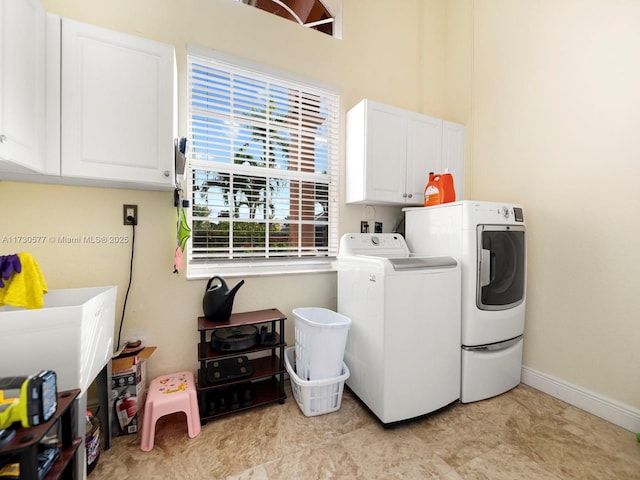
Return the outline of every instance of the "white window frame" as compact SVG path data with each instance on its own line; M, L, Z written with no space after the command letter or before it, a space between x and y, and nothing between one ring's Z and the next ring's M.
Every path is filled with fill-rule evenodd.
M338 248L338 204L339 156L340 96L337 89L284 72L223 54L212 50L190 45L188 49L188 91L189 101L188 110L189 132L188 136L189 142L187 167L185 171L186 196L191 202L191 208L187 208L187 218L192 231L192 236L187 243L185 255L188 279L209 278L214 275L237 276L266 275L323 272L333 271ZM197 147L194 143L192 119L192 60L203 62L210 62L217 67L227 67L232 71L277 83L281 82L305 92L319 92L335 98L335 104L331 117L332 124L327 174L323 175L317 173L310 175L316 179L320 176L325 183L328 179L327 191L328 199L328 247L319 253L310 253L308 248L299 248L295 257L269 257L233 259L227 258L208 261L202 258L205 254L194 253L193 242L194 208L194 172L208 168L219 172L231 169L241 174L247 172L247 166L205 160L198 157ZM286 170L273 170L284 176L289 175Z
M342 0L322 0L322 1L333 16L334 21L333 30L333 37L337 39L342 39L342 18L343 4Z

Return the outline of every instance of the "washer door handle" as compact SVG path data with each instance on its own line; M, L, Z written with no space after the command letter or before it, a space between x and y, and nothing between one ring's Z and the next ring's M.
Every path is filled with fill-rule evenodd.
M479 277L481 287L488 286L491 282L491 251L486 249L481 249L480 268L480 273Z

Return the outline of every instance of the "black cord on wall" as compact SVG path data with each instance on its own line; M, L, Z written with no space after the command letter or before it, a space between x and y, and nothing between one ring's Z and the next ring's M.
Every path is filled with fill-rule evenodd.
M120 322L117 341L116 350L120 349L121 334L124 321L127 302L128 297L131 286L133 273L133 261L134 257L135 237L135 219L132 217L127 217L128 220L131 221L132 229L132 236L131 251L130 266L129 279L123 305L122 317Z

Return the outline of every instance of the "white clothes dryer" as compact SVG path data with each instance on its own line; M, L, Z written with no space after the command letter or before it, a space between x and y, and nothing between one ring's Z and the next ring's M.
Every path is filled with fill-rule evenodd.
M460 260L462 272L461 313L462 318L461 343L462 352L461 401L467 403L495 396L520 384L526 297L526 263L524 210L521 206L479 201L460 201L430 207L404 208L406 239L412 252L423 255L449 255Z
M385 425L410 419L430 413L457 401L460 393L460 265L454 258L447 256L416 256L411 254L403 237L399 234L346 234L341 239L338 258L338 312L349 317L352 321L345 351L345 361L351 372L346 384Z

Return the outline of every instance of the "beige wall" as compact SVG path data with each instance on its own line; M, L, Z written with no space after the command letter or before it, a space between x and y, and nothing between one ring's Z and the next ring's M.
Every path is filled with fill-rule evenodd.
M524 363L529 367L636 408L640 407L640 383L637 371L640 364L640 254L638 249L640 190L637 185L640 172L640 79L640 3L623 0L540 0L475 0L473 31L473 141L472 145L474 198L518 202L526 206L528 234L528 295Z

